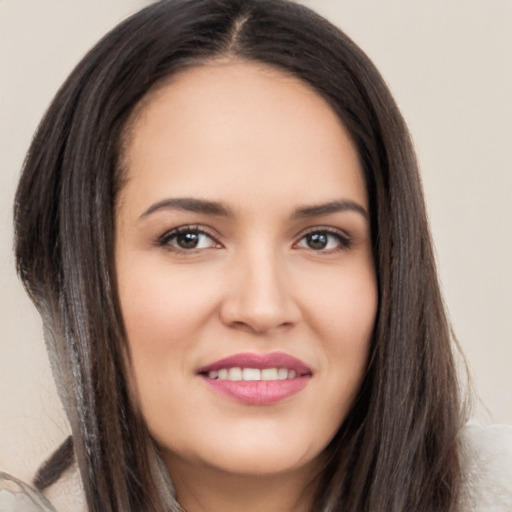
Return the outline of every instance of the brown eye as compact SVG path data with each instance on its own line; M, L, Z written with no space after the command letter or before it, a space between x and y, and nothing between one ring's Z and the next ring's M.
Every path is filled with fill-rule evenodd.
M340 250L344 248L348 248L350 245L350 240L340 233L327 231L315 231L307 234L300 239L297 245L297 247L309 249L318 252L326 252Z
M329 240L328 234L323 233L314 233L308 235L305 237L307 246L312 249L317 250L321 250L326 248L328 244Z
M200 233L186 233L182 234L176 236L176 245L183 249L196 249L200 241Z
M163 236L159 241L159 245L168 247L172 249L186 251L190 251L210 248L218 246L217 242L205 232L196 229L186 228L181 228L172 231Z

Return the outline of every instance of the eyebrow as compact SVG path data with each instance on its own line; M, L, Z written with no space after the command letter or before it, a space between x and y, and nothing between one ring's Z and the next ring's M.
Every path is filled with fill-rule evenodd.
M171 199L165 199L150 206L141 216L141 218L146 217L159 210L172 209L219 216L232 217L233 213L226 207L220 203L206 200L191 198L173 198Z
M166 210L171 209L225 217L234 217L233 213L229 208L218 202L193 198L169 198L157 202L150 206L140 217L144 218L159 210ZM353 200L343 199L316 205L299 207L292 215L293 219L301 219L314 217L347 211L353 211L360 214L367 220L370 219L367 210L361 205Z
M346 199L337 200L322 204L302 207L296 210L293 215L293 218L301 219L325 215L347 211L352 211L360 214L367 220L369 220L369 215L366 209L358 203L354 201Z

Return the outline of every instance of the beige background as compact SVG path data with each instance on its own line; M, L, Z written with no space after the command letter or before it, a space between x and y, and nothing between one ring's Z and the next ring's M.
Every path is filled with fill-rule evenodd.
M372 58L388 82L411 128L420 159L445 298L457 334L468 359L481 401L477 403L475 414L480 420L512 423L512 181L512 4L511 0L451 0L423 2L410 0L312 0L304 1L345 30ZM35 127L57 88L90 45L125 15L150 2L141 0L0 0L0 468L29 480L37 465L65 436L67 429L51 380L41 334L40 321L15 276L12 252L11 204L20 167Z

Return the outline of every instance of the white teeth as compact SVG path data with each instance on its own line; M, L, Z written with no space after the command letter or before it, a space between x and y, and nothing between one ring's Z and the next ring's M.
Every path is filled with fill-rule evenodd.
M244 381L256 381L261 380L261 370L252 368L244 368L242 372Z
M238 381L242 380L242 372L241 368L235 367L234 368L230 368L228 374L228 380L233 381Z
M277 380L278 372L276 368L267 368L269 369L265 369L261 370L261 380L267 381L272 380Z
M289 371L285 368L279 368L277 371L277 379L280 380L286 380L288 377Z
M227 369L221 369L217 371L212 371L208 372L208 377L212 379L236 381L268 381L292 379L296 377L296 371L283 368L269 368L263 369L234 367Z

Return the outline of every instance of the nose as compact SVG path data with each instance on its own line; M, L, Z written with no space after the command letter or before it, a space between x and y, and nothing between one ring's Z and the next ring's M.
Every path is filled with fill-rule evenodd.
M220 313L222 321L230 327L244 330L256 334L265 334L275 330L292 326L299 321L301 314L299 306L293 292L293 285L290 274L285 261L272 251L268 250L257 250L250 252L248 251L231 266L229 281L226 286L227 290L222 304Z

